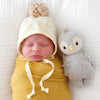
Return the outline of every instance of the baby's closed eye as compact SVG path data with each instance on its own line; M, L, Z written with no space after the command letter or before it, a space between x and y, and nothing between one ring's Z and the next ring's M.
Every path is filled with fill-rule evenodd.
M48 46L48 43L39 43L40 46Z
M33 44L24 44L27 46L33 46Z

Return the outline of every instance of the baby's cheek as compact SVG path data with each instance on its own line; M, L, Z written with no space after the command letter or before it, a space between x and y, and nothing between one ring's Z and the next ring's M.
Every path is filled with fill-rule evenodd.
M53 47L47 47L44 51L43 49L44 55L44 56L48 57L52 55L53 51Z
M27 57L31 51L30 48L24 47L23 46L22 51L23 55Z

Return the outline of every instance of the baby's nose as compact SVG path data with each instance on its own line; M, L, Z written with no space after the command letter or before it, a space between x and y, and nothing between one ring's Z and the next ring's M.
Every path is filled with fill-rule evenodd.
M40 52L40 49L38 45L34 45L32 48L32 51L35 52Z

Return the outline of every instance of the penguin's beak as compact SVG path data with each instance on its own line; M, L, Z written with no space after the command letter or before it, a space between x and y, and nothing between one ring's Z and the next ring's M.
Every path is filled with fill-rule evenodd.
M72 50L74 49L74 46L69 46L69 49Z

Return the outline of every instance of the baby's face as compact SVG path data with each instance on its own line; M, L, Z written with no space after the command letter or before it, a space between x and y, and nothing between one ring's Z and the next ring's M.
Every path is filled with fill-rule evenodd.
M29 59L33 61L40 61L44 59L48 58L53 54L54 50L54 45L52 41L48 38L46 36L39 34L35 34L37 35L32 35L25 39L22 43L22 52L23 56L24 56Z

